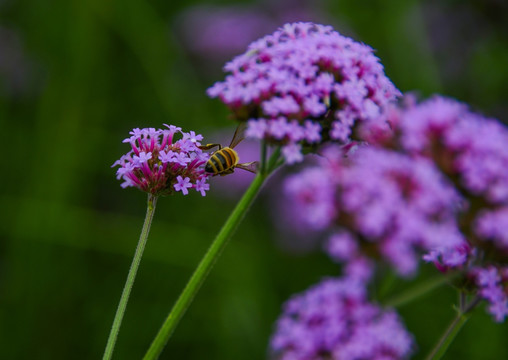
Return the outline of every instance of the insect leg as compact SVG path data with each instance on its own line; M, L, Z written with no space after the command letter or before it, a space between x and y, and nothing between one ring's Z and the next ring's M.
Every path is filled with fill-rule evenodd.
M199 146L200 149L203 150L209 150L215 147L218 147L218 150L220 150L222 149L222 145L217 143L211 143L213 144L208 144Z
M253 173L257 173L259 162L255 161L253 162L243 163L235 165L236 168L239 168Z

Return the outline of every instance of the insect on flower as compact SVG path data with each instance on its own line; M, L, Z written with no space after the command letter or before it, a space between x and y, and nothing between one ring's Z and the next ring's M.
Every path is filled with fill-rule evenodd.
M238 153L233 149L244 139L245 135L246 123L244 122L239 124L236 130L229 146L223 148L221 144L216 143L204 145L199 147L202 150L209 150L215 147L219 148L211 154L205 166L205 172L213 174L213 176L219 175L224 176L233 173L235 168L239 168L253 173L257 173L257 167L258 163L257 161L245 163L239 163L239 158Z

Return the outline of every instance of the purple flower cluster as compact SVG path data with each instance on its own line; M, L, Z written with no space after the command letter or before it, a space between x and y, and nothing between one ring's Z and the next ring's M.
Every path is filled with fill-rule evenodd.
M497 322L502 322L508 314L508 295L507 291L508 285L508 266L500 267L489 266L484 268L473 268L471 272L474 276L476 285L477 285L479 294L488 301L489 305L488 310L494 317Z
M208 159L208 154L203 152L199 147L203 137L192 132L182 132L180 128L173 125L165 125L167 129L146 128L142 129L136 128L129 133L131 136L122 142L131 144L132 149L112 165L119 166L117 173L117 179L123 179L122 187L136 187L141 190L156 196L161 195L168 195L178 191L187 196L189 188L193 188L204 196L209 188L208 177L204 170L204 165ZM180 139L175 141L175 134L182 135Z
M423 157L432 161L434 165L460 193L462 206L457 216L458 229L463 235L465 240L462 244L434 249L423 258L434 263L442 271L460 268L479 279L506 265L508 258L508 163L508 129L496 120L487 118L470 111L467 106L454 100L437 96L420 104L410 101L406 109L393 109L384 117L392 131L385 131L377 124L366 123L362 131L372 143L386 147L395 148L412 156ZM495 282L478 281L480 295L495 293L492 289L496 288L496 296L484 296L491 305L489 310L499 322L508 314L508 289ZM506 278L499 274L499 279ZM500 274L505 270L499 270Z
M435 264L439 270L461 269L468 278L473 278L477 293L490 303L488 309L498 322L508 316L507 262L508 258L508 129L496 121L471 112L467 106L454 100L437 96L419 104L410 98L406 100L406 108L388 108L379 119L362 123L358 131L369 142L370 146L359 146L346 156L343 150L329 149L317 167L307 169L287 180L286 189L292 200L290 206L298 215L297 220L308 222L309 226L331 232L326 250L335 259L347 264L346 269L361 269L359 278L368 279L366 261L382 259L392 265L400 275L412 275L416 269L422 253L424 260Z
M381 141L372 137L368 139L371 143L391 147L397 147L406 153L422 155L432 159L442 172L447 175L466 196L481 198L487 203L495 207L508 203L508 174L506 170L508 163L508 129L496 120L486 118L469 110L466 105L450 99L437 96L420 104L411 104L407 109L396 111L391 111L386 119L394 131L390 133ZM368 123L366 127L368 133L372 134L368 127L376 124ZM508 242L503 246L508 248Z
M237 120L249 122L246 136L282 145L287 164L302 161L301 144L318 144L329 139L345 143L356 137L355 131L357 123L378 118L383 108L400 94L384 73L378 58L374 56L371 48L341 35L328 26L311 23L291 23L284 26L272 34L252 43L244 54L238 56L224 66L228 74L223 82L218 82L207 91L210 97L219 97L232 111Z
M340 150L332 148L325 152L325 157L318 167L307 169L287 180L286 189L293 201L291 207L299 209L301 219L316 227L331 229L332 233L329 239L326 250L335 259L342 262L357 262L367 255L375 259L381 258L389 263L403 276L412 275L417 268L420 257L419 250L436 249L461 245L462 239L455 220L459 196L426 158L411 158L397 152L369 147L360 147L346 158Z
M283 313L277 321L275 332L271 340L271 349L273 358L283 360L317 360L334 359L349 360L372 359L405 359L410 355L413 345L413 338L407 331L396 313L391 310L383 310L378 306L368 301L364 285L349 278L331 279L325 280L309 289L305 293L294 296L284 305Z

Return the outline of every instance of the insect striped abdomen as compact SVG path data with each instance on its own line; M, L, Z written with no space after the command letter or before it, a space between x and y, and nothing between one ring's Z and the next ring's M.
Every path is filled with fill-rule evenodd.
M238 162L238 156L235 150L229 147L225 147L213 153L207 162L205 167L205 171L216 175L221 174L227 172L232 172L235 166Z

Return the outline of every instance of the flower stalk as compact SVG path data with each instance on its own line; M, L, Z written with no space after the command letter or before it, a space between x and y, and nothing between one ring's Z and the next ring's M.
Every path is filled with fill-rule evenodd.
M153 341L143 359L146 360L157 359L165 346L167 342L209 273L213 266L224 249L235 230L244 217L269 174L268 170L275 170L269 166L275 164L277 159L280 155L280 151L275 151L272 155L268 165L265 160L266 150L262 151L262 158L260 166L260 170L247 190L219 232L183 290Z
M466 301L466 297L464 293L461 293L460 296L459 307L457 310L457 314L448 327L435 346L426 358L426 360L437 360L441 359L456 336L469 318L471 314L471 312L481 300L481 299L478 295L468 303Z
M385 307L400 307L410 303L415 300L420 298L423 296L428 294L436 289L441 286L449 283L453 280L457 278L462 273L458 272L452 272L445 275L441 275L437 277L429 279L423 282L417 284L399 294L392 297L383 302Z
M128 275L122 293L111 329L108 339L105 351L103 356L103 360L107 360L111 359L120 328L134 281L148 237L155 210L157 199L157 197L150 194L148 194L147 209L145 218L141 233Z

